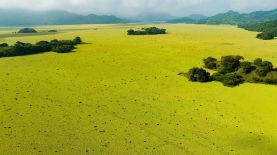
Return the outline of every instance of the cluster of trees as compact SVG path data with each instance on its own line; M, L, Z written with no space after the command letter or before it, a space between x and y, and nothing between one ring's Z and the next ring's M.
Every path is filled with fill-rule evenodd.
M23 28L19 30L18 33L37 33L37 31L35 29L31 28Z
M149 35L162 34L166 34L166 29L162 29L155 27L152 27L148 28L142 28L142 30L135 30L131 29L127 31L127 34L130 35Z
M13 46L10 46L7 44L6 43L0 44L0 57L5 57L18 56L27 55L45 52L54 51L58 53L64 53L71 52L74 48L75 50L75 46L82 43L82 41L80 37L77 37L72 40L59 40L55 39L50 41L51 42L45 41L40 41L35 44L19 42L20 41L16 42Z
M260 23L250 24L246 24L242 25L244 24L239 25L240 28L243 28L250 31L262 32L257 35L258 40L259 39L266 40L271 40L275 38L276 36L277 38L277 20L273 20L273 21L262 22Z
M195 82L206 82L217 81L221 82L226 86L232 87L237 86L245 82L263 83L272 84L277 84L277 72L272 63L268 61L264 61L260 58L255 59L253 62L245 61L241 61L245 59L241 56L236 56L231 55L229 56L223 56L219 62L216 58L209 57L203 60L205 68L216 71L212 76L209 72L202 68L195 67L189 70L189 71L186 75L190 81Z

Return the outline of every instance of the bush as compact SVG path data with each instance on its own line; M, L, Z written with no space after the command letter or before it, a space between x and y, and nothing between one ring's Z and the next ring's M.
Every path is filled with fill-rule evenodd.
M273 70L273 66L272 62L267 61L263 61L260 67L264 69L262 70L265 70L269 72Z
M73 41L73 42L75 45L80 44L82 44L82 41L80 37L75 37Z
M53 51L57 52L58 53L66 53L71 52L74 48L74 46L70 45L62 45L58 46L54 48L53 47Z
M17 32L20 33L37 33L37 31L35 29L31 28L25 28L21 29Z
M205 68L212 69L216 69L217 67L217 59L210 57L207 58L203 60L204 62Z
M127 31L127 34L130 35L134 35L135 34L135 30L131 29Z
M207 82L211 80L210 73L209 73L205 70L201 68L196 68L198 67L190 69L187 75L189 80L195 82Z
M263 61L261 58L258 58L254 60L254 65L258 66L262 66L261 65Z
M267 84L277 84L277 79L267 78L263 81Z
M256 70L257 75L262 76L262 77L267 75L267 74L273 70L273 64L271 62L267 61L262 61L264 62L261 62Z
M144 31L138 30L136 31L132 29L127 31L128 35L145 35L148 34Z
M241 56L223 56L221 59L221 60L218 70L219 73L224 74L234 72L238 70L240 66L240 60L245 59Z
M274 39L274 34L269 32L262 32L264 33L259 33L256 37L259 39L266 40L270 40Z
M256 69L256 67L251 64L253 63L249 62L241 62L241 65L240 63L243 73L248 74L252 72L252 71Z
M229 73L225 75L224 76L224 77L222 81L223 85L225 86L232 87L237 86L243 83L244 81L243 77L235 73Z
M40 50L41 51L45 51L43 52L50 51L52 50L52 46L50 42L46 41L40 41L36 43L36 47L37 45L38 47Z
M144 28L144 29L146 33L147 34L166 34L166 29L160 29L156 27L151 27L149 28Z
M10 46L6 43L2 43L1 45L0 43L0 47L6 47Z
M223 74L221 74L217 72L218 73L214 73L211 78L213 81L220 81L221 82L224 78L225 75Z

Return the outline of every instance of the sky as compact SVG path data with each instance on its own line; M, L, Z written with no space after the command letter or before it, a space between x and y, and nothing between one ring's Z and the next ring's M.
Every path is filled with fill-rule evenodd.
M35 10L64 10L77 13L84 14L94 13L97 14L109 14L128 17L135 16L147 12L163 13L167 13L176 16L186 16L192 14L196 14L213 15L217 13L225 12L231 10L242 12L249 12L259 10L268 10L277 8L277 0L0 0L0 8L15 8Z

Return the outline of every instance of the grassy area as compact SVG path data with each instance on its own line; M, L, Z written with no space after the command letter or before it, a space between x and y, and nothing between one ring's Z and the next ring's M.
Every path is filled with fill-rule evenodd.
M53 35L44 35L9 37L0 40L12 44L18 41L35 43L39 40L64 39L71 39L79 35L87 44L79 45L74 53L60 54L53 52L22 57L0 58L0 79L1 83L0 100L0 154L129 154L277 154L277 130L276 95L277 87L260 84L246 84L233 88L224 87L221 83L215 82L202 84L189 82L186 78L176 75L181 72L189 70L193 66L201 66L203 58L210 56L218 58L224 55L242 55L250 61L258 57L268 60L277 65L277 40L263 41L255 38L256 33L247 31L230 26L180 25L87 25L77 26L37 27L36 30L47 29L63 29L67 31ZM127 36L126 31L131 28L149 27L156 26L167 29L168 34L152 36ZM80 29L75 31L69 29Z

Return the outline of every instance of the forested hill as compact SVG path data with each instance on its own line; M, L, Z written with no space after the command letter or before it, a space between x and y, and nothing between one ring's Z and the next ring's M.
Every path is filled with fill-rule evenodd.
M230 24L234 25L245 24L251 24L259 22L264 22L272 20L277 20L277 9L273 9L275 10L265 11L257 11L255 12L242 14L234 11L229 11L225 13L221 13L214 16L209 17L204 19L195 20L195 19L183 18L176 19L168 21L170 23L186 23L205 24Z
M277 18L276 20L264 22L262 22L251 24L240 24L239 27L242 28L246 29L250 31L264 32L269 31L273 29L276 29L277 31Z
M276 36L277 38L277 20L273 20L273 21L264 22L252 24L242 24L237 27L242 28L243 28L247 30L252 31L263 32L259 34L258 33L257 38L265 40L270 40L275 38Z
M64 11L55 10L49 11L36 11L18 10L14 10L0 9L0 26L18 26L39 25L57 25L78 24L106 24L125 23L130 21L122 19L121 19L115 16L103 15L97 15L93 14L85 15L81 15Z

